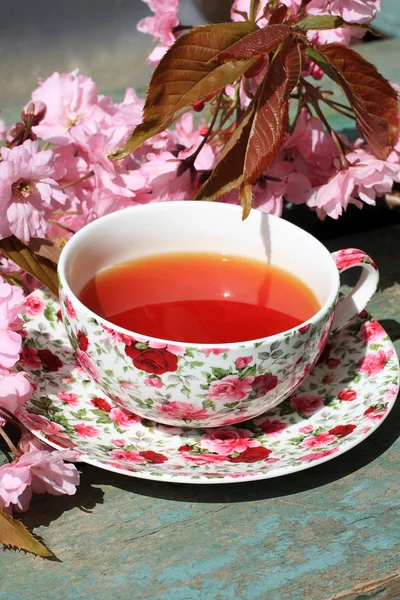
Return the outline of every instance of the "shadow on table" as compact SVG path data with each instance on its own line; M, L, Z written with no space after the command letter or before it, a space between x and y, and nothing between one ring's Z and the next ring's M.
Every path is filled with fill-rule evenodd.
M394 406L389 416L377 431L361 444L341 456L326 463L304 471L282 477L252 482L245 482L237 484L220 484L200 485L157 482L132 478L126 478L120 475L99 470L87 465L82 465L83 476L82 480L84 485L111 485L132 493L163 499L186 502L210 503L255 501L272 498L277 498L307 491L339 480L355 472L371 463L381 455L396 441L400 434L400 399Z

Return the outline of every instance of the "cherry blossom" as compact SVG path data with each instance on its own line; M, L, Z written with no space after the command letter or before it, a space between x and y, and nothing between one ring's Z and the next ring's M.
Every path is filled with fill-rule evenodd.
M160 44L156 48L149 57L148 62L152 65L157 64L169 47L171 47L176 38L173 30L180 24L177 15L179 4L179 0L143 0L153 12L155 16L142 19L137 25L137 29L143 33L147 33L160 40Z

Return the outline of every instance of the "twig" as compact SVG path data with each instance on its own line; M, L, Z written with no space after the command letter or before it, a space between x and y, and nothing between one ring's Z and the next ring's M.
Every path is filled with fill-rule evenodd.
M65 184L61 186L60 185L61 189L62 190L66 189L74 185L81 183L94 175L94 171L92 170L80 178L71 182Z
M48 219L48 223L52 224L59 227L64 230L68 232L68 233L75 234L76 232L72 229L58 222L57 220L53 219Z
M15 458L19 457L20 454L15 446L11 440L2 427L0 427L0 435L4 440L13 454Z

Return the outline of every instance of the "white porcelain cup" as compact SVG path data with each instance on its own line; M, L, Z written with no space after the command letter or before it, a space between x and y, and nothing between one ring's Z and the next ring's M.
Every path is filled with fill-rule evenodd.
M121 406L143 417L169 425L197 427L212 427L235 423L255 417L281 402L296 389L314 366L324 346L331 327L341 327L364 308L375 291L378 281L378 273L372 260L360 250L348 249L331 254L320 242L303 230L284 220L253 210L246 221L241 221L241 207L220 203L178 201L144 205L123 210L104 217L88 225L75 234L63 250L59 263L60 294L63 318L68 335L80 363L90 378L96 381L104 394ZM265 261L296 275L312 289L321 307L309 320L290 330L262 339L224 344L197 344L144 336L146 332L132 332L115 325L90 310L80 302L79 295L86 283L101 270L130 259L169 252L201 252L205 250L232 254ZM340 282L338 273L353 266L363 267L361 278L352 292L337 303Z

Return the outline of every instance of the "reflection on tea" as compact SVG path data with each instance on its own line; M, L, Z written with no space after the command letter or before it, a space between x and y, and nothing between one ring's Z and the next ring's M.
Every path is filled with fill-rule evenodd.
M143 335L181 342L212 344L220 344L252 340L269 336L287 330L300 324L318 312L320 306L312 291L299 279L281 269L257 260L220 253L169 253L138 258L116 265L100 272L86 284L80 295L80 300L96 314L119 326Z

